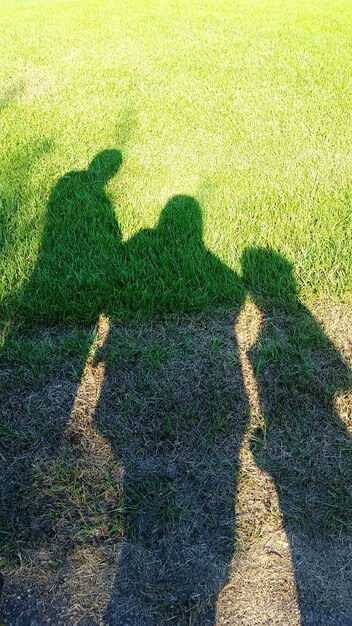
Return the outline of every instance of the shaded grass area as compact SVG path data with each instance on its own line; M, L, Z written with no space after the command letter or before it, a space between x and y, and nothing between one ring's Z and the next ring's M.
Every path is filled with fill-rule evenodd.
M347 554L352 510L351 420L350 375L348 371L350 312L342 308L335 330L344 359L306 309L265 311L265 300L249 277L252 256L243 261L248 285L261 308L264 317L252 306L232 331L238 311L228 316L169 316L158 322L135 323L107 328L105 320L93 331L34 331L17 343L18 350L2 367L2 414L1 425L2 477L2 555L4 571L36 572L38 568L54 575L60 598L71 575L79 586L79 550L121 550L115 568L110 564L109 597L94 597L94 584L89 583L79 617L95 623L91 610L111 621L128 618L133 625L142 619L152 624L174 619L175 623L211 623L217 594L228 579L231 560L283 526L289 539L302 616L312 610L352 613L347 581L350 575L350 560L323 556L328 545L340 546L341 554ZM260 387L260 408L255 412L240 357L245 349ZM263 484L247 464L250 457L271 479ZM325 310L326 327L332 326L340 311ZM32 611L29 598L13 611ZM12 594L4 595L4 611L13 602ZM92 562L90 581L98 576ZM255 319L259 335L251 328ZM72 595L68 606L76 606ZM265 255L260 262L265 272Z
M98 154L85 172L70 172L61 179L51 194L48 204L45 226L35 269L29 281L8 300L7 309L16 311L18 320L27 323L87 323L97 320L101 313L120 319L128 316L202 309L221 302L228 304L242 297L243 288L238 277L205 248L203 241L203 222L201 208L196 200L188 196L174 196L166 205L155 228L142 230L127 242L122 242L122 235L110 200L103 187L121 166L121 153L115 149Z
M167 228L161 229L163 209L180 194L199 203L198 213L188 205L189 221L199 232L201 210L203 246L232 271L238 271L243 250L250 245L268 246L283 253L295 266L300 293L306 298L350 299L351 255L349 236L351 231L350 80L351 12L350 2L279 2L275 0L237 3L210 0L190 6L179 0L171 4L134 1L129 6L106 0L100 4L52 1L49 7L41 2L2 2L1 12L3 56L0 79L1 126L0 143L0 255L1 320L21 316L24 322L91 321L107 309L118 318L139 312L143 314L198 309L237 298L230 280L222 281L222 293L211 277L206 281L206 262L199 278L202 286L187 283L186 277L200 260L193 241L176 264L169 264ZM93 177L88 165L107 147L121 152L119 173L113 168L108 179ZM120 242L138 248L138 260L125 264ZM155 245L163 256L162 277L158 277L152 251ZM52 260L44 267L47 250L54 243ZM149 229L157 229L150 243Z

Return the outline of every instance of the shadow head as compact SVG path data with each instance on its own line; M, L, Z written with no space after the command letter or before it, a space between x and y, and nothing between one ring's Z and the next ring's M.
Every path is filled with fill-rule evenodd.
M159 232L166 236L170 237L170 243L183 243L188 245L202 240L203 228L202 210L199 203L193 197L185 195L175 195L166 204L161 214L158 225Z
M279 307L293 309L298 303L298 298L296 281L294 275L294 267L284 256L279 253L268 248L252 247L246 249L241 257L242 277L245 288L259 306L263 308L275 308Z
M107 149L97 154L91 162L88 169L89 175L97 182L104 185L117 173L122 163L122 154L119 150L113 149Z

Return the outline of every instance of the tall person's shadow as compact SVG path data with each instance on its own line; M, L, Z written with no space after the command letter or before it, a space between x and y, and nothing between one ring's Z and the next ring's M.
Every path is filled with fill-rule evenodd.
M244 252L242 259L244 284L263 315L263 323L256 347L252 349L251 358L258 380L264 423L252 436L252 450L258 466L272 477L277 490L284 526L290 545L302 620L302 624L351 625L351 583L352 577L350 532L352 515L352 440L346 427L352 415L348 392L351 388L351 373L345 360L326 335L322 327L298 298L292 265L277 252L253 247ZM339 415L338 406L345 417L344 423Z
M47 203L45 223L37 262L29 279L11 297L10 308L15 311L20 330L25 333L31 325L40 327L40 335L34 335L39 343L44 335L46 324L58 328L67 323L95 323L108 306L111 284L108 279L115 271L116 260L120 252L121 236L113 207L105 189L106 184L119 170L122 160L120 150L106 150L96 155L86 170L71 172L64 175L53 188ZM34 545L43 540L50 530L39 521L40 514L36 515L34 503L38 495L34 489L33 467L48 468L58 456L72 411L72 406L86 362L90 346L85 343L73 365L76 376L62 374L54 393L54 387L41 389L40 383L30 380L29 385L22 384L22 393L9 389L9 400L2 403L2 418L14 432L21 433L14 440L10 449L5 448L4 471L1 482L1 523L5 538L11 533L21 545ZM4 354L11 353L19 337L10 331L6 338ZM53 393L61 397L59 402L53 401ZM15 470L20 458L20 471ZM33 501L28 507L28 499Z
M131 275L127 297L136 309L152 307L154 298L160 298L162 310L184 311L203 308L207 303L218 304L231 292L233 304L232 316L219 316L215 321L205 316L165 317L151 323L131 324L126 342L125 328L113 327L99 357L106 363L105 378L95 416L96 427L110 442L114 456L121 464L123 475L120 488L122 494L121 519L124 535L120 560L104 623L119 626L181 624L214 625L216 597L226 581L235 541L235 499L239 451L248 420L248 408L241 375L233 323L241 308L244 294L240 278L207 250L203 242L202 213L199 203L190 196L175 196L166 204L156 228L143 231L125 244L123 256Z
M122 156L120 151L112 149L103 151L96 155L86 170L69 172L60 179L52 191L47 205L44 230L36 265L30 279L15 296L18 303L18 316L37 323L51 324L74 323L82 324L96 321L101 314L105 313L110 304L112 276L116 281L116 270L120 251L121 235L114 209L105 188L110 179L118 172L122 162Z

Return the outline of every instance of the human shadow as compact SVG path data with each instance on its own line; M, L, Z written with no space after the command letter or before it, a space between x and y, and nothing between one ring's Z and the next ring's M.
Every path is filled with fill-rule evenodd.
M252 451L258 466L272 477L278 494L284 527L289 540L301 614L302 624L351 624L349 607L350 587L352 573L350 555L350 531L352 515L351 464L352 440L337 410L339 399L341 412L348 416L348 400L346 393L351 387L351 374L347 363L329 339L321 326L299 299L292 266L284 257L274 251L258 248L249 248L242 256L243 279L247 290L263 315L263 322L257 342L250 355L259 386L264 423L252 434Z
M219 316L215 322L205 316L160 319L149 328L142 324L130 328L128 345L120 328L112 328L99 357L106 363L105 378L95 416L96 427L110 442L114 456L119 459L123 468L123 520L124 536L121 556L104 624L160 625L165 623L211 625L215 622L216 596L226 581L235 541L235 498L239 451L248 418L248 408L241 375L233 324L243 302L244 292L238 276L206 249L203 240L201 207L193 197L176 195L167 203L155 228L140 232L124 246L124 259L131 272L132 279L126 287L128 302L135 302L135 310L151 308L156 295L162 299L161 308L180 311L201 310L210 302L220 304L230 291L233 296L232 316Z
M242 255L242 278L224 264L204 245L202 209L192 196L173 196L166 205L155 228L145 229L124 244L114 209L105 188L122 163L121 152L108 149L95 157L87 170L64 175L50 194L43 235L36 265L28 282L13 296L18 317L34 324L95 324L102 314L118 319L129 316L128 326L113 323L103 346L93 359L93 368L105 363L105 376L94 412L94 427L111 446L114 507L100 503L109 527L118 528L116 543L123 534L119 564L103 622L108 625L153 626L165 624L214 626L217 595L227 580L236 540L235 496L237 487L239 451L248 422L249 411L233 327L248 292L264 315L262 331L251 357L257 372L265 426L252 435L252 451L259 466L271 474L277 488L286 531L289 538L304 624L312 613L329 612L336 603L349 562L335 566L331 552L350 522L351 496L348 485L351 442L333 404L334 395L348 388L349 372L344 360L298 298L291 265L280 254L253 248ZM76 358L74 379L64 379L44 393L31 385L18 396L12 391L6 404L6 422L26 435L5 449L10 470L1 484L7 527L19 528L20 540L39 544L53 537L53 527L37 524L35 509L26 503L34 466L49 464L58 457L74 408L74 403L94 342L92 337ZM207 308L231 303L231 314L205 315ZM20 473L9 481L14 458L21 460ZM145 314L157 314L150 323L140 321ZM315 598L313 607L305 600Z
M86 170L70 172L62 177L51 192L47 205L44 229L36 265L29 280L15 295L17 318L25 318L27 323L56 324L88 323L96 321L100 314L105 313L109 305L111 294L111 275L115 277L121 241L121 235L114 208L105 189L108 182L118 171L122 162L122 156L119 150L112 149L103 151L96 155Z
M126 243L123 248L124 263L127 270L122 293L123 305L129 310L134 312L143 311L147 313L187 312L207 309L211 306L240 301L244 293L239 277L206 248L203 242L203 221L201 207L195 199L189 196L178 195L170 199L161 213L157 226L140 232Z
M9 311L15 311L16 326L7 333L4 349L4 358L14 364L7 395L2 398L1 423L14 434L11 447L4 440L1 489L1 517L2 539L12 536L22 545L38 542L54 531L39 521L41 513L35 510L34 503L36 499L34 467L44 468L56 459L62 446L79 380L83 373L90 347L89 340L84 341L70 367L74 369L76 375L61 374L62 379L57 392L61 395L60 406L55 408L55 401L40 390L41 382L30 379L27 384L16 376L16 365L31 358L25 354L31 339L24 345L17 360L21 337L31 325L41 327L40 336L36 335L36 344L40 343L45 334L45 324L62 329L63 324L93 322L106 310L109 300L107 277L121 245L121 235L112 204L105 190L106 183L117 173L122 161L121 153L117 150L105 150L97 155L86 170L66 173L58 182L52 191L47 204L46 217L40 249L35 267L28 281L13 294L7 306ZM42 392L42 401L36 401ZM55 344L54 332L51 340ZM34 501L28 506L28 500Z

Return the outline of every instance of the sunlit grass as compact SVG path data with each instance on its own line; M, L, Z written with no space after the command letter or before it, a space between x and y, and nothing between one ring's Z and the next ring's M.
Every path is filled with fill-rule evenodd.
M0 253L0 293L7 318L20 310L23 321L87 321L106 309L118 318L136 310L149 313L190 310L221 302L229 302L238 295L238 284L212 276L205 285L206 261L195 278L194 243L182 249L183 265L169 263L176 248L171 230L153 248L154 259L149 275L147 269L151 250L149 236L140 238L133 250L133 262L124 259L123 246L142 229L157 227L162 210L173 196L182 194L198 201L203 217L198 222L206 248L231 270L239 273L242 250L251 246L269 246L284 255L294 265L301 297L346 300L351 297L351 217L352 131L350 116L352 108L351 69L352 7L349 1L257 0L207 0L203 2L133 0L127 4L114 1L4 0L0 5L1 41L0 96ZM95 276L92 261L89 284L69 273L68 253L64 264L40 265L48 229L48 202L61 177L70 171L86 170L95 156L105 148L121 151L122 166L106 186L120 239L114 252L114 234L104 232L104 219L98 229L94 250L98 270ZM76 231L88 229L84 191L77 203ZM115 259L113 269L103 270L111 256ZM68 241L64 231L60 246L64 251ZM79 252L71 264L81 261Z

